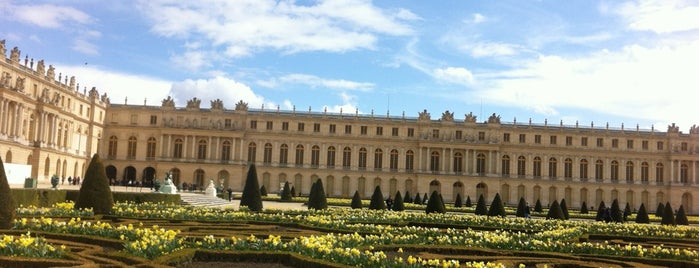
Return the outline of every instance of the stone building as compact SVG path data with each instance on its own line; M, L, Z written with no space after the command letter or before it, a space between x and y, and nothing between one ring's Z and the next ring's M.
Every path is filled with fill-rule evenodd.
M664 131L619 127L521 122L503 122L496 113L481 122L471 113L464 115L464 119L455 119L452 112L444 111L439 118L433 118L428 111L420 112L417 117L350 113L336 113L258 108L250 108L243 100L228 108L221 100L210 100L210 108L201 108L201 100L195 97L187 101L186 107L176 107L174 99L167 97L160 106L110 104L107 97L98 98L96 90L80 95L70 83L66 85L9 59L2 63L2 71L27 80L24 85L33 85L33 95L3 86L0 152L15 163L31 163L35 177L46 180L54 173L80 176L91 154L97 152L104 158L107 175L117 181L135 181L148 184L170 172L175 183L203 186L210 178L225 188L242 191L248 164L255 163L261 184L270 192L277 192L287 180L302 194L308 194L312 182L322 178L328 196L351 197L356 190L364 197L370 196L378 184L386 195L399 191L413 195L439 191L447 202L459 195L475 198L482 194L489 200L498 192L507 204L515 205L521 196L532 204L538 199L545 205L564 198L571 207L579 208L583 201L596 208L601 201L609 204L615 199L636 209L643 203L653 211L659 202L671 202L676 209L682 204L689 213L697 214L699 203L693 196L699 189L697 170L699 147L699 128L692 127L689 134L681 133L673 123ZM48 96L65 96L60 104L43 102L37 89L48 88Z

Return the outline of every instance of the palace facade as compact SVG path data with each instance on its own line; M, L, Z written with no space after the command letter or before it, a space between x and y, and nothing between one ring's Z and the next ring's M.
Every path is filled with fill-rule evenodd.
M186 107L176 107L173 98L167 97L160 106L114 104L94 89L80 93L73 77L56 79L51 65L47 71L32 64L21 63L18 49L1 63L2 77L0 97L0 152L5 162L32 165L32 176L47 181L53 173L63 176L82 176L91 155L97 152L104 159L107 175L114 180L149 183L170 173L178 186L184 183L205 186L210 179L225 188L242 191L248 164L256 164L259 181L270 193L278 192L283 182L290 182L301 194L309 194L311 183L321 178L328 196L351 197L355 191L368 198L379 185L385 195L408 192L412 195L439 191L446 201L453 201L457 194L473 199L482 194L489 201L498 192L507 204L515 205L521 196L531 203L541 200L544 205L563 198L572 207L579 208L583 202L595 207L602 201L609 204L615 199L636 209L643 203L653 212L659 202L670 202L676 209L682 204L688 213L697 214L699 199L693 198L699 189L698 163L699 159L699 128L692 127L689 134L681 133L678 126L671 125L664 131L622 128L525 122L503 122L496 113L481 122L471 113L458 120L447 110L434 119L428 111L420 112L417 117L348 113L336 113L271 109L251 109L243 100L228 109L221 100L210 100L210 108L201 108L201 101L195 97L189 100Z

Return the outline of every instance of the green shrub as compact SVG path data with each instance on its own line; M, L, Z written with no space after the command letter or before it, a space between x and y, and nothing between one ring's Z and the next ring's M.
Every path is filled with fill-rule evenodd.
M617 199L615 199L612 204L611 208L610 209L611 217L613 222L617 222L621 223L624 222L623 213L623 212L620 207Z
M308 201L308 209L313 209L320 210L327 209L328 205L327 204L327 198L324 189L323 184L321 179L318 179L312 186Z
M583 214L588 214L589 212L588 207L587 209L587 205L585 201L583 201L581 205L580 213Z
M554 201L551 205L547 214L546 219L550 219L565 220L565 215L564 217L563 212L559 204L555 199Z
M256 171L256 167L252 163L249 167L246 180L240 203L241 207L245 206L251 211L258 212L262 211L263 207L259 184Z
M421 195L418 193L416 193L416 195L414 199L414 202L412 203L417 204L422 204L422 202Z
M676 224L679 225L689 225L688 219L684 208L683 205L681 205L678 210L676 217Z
M597 213L596 216L596 221L604 221L604 212L606 208L604 201L601 201L598 207Z
M518 202L516 213L515 212L516 217L525 217L527 216L526 199L525 201L524 197L521 197Z
M429 198L426 192L425 194L424 192L422 200L423 202L424 203L428 201L429 199L427 198Z
M500 196L497 192L491 204L488 212L488 216L495 216L506 217L506 214L507 215L505 210L504 205Z
M290 193L292 197L293 197L297 196L296 189L295 191L295 186L291 186L291 188Z
M261 196L267 196L268 194L265 186L263 184L260 189L260 192Z
M663 214L661 222L662 225L675 225L676 223L673 210L670 203L668 202L667 202L664 207Z
M488 210L486 206L485 199L483 195L480 195L478 200L477 203L475 211L475 215L486 215L488 214Z
M624 209L623 214L623 220L626 221L627 221L629 215L630 216L632 214L631 207L630 209L630 204L627 202Z
M406 191L405 195L403 199L403 202L408 204L413 202L413 199L410 193L410 191Z
M358 191L355 191L351 203L351 208L354 209L361 209L362 207L362 201Z
M457 195L454 202L454 207L457 208L461 208L463 205L462 199L460 193L457 193Z
M655 216L662 219L664 211L664 206L663 204L659 202L657 207L656 209Z
M381 191L380 186L377 185L371 198L369 209L374 210L379 210L386 209L386 205Z
M104 166L101 159L98 154L94 154L89 164L85 174L84 179L81 184L79 195L75 205L75 209L83 209L92 208L95 214L108 214L111 212L114 202L108 179L106 175Z
M400 191L397 191L395 195L394 202L391 209L394 211L404 211L405 208L404 207L403 197L401 195Z
M285 183L283 189L281 193L281 198L279 198L283 201L290 201L292 200L291 189L290 189L288 181L286 182Z
M641 224L646 224L650 223L650 220L648 215L644 204L642 203L640 207L636 217L635 222Z
M568 220L570 217L569 212L567 208L567 204L565 198L563 198L559 204L562 211L565 219Z
M4 168L3 160L0 157L0 230L4 229L8 229L12 228L14 224L15 210L15 204L6 174Z
M468 196L467 197L465 204L466 207L472 207L472 202L470 198L470 195Z
M543 207L539 199L537 199L534 209L535 212L542 213L543 211Z
M426 208L426 212L427 214L434 213L442 213L442 214L446 213L446 210L442 199L437 191L433 191L428 201Z

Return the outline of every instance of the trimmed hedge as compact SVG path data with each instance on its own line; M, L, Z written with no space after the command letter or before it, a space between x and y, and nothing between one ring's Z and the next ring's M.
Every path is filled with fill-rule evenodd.
M11 229L14 223L15 210L15 206L16 202L14 202L12 194L6 175L2 158L0 158L0 229Z
M11 189L13 199L17 205L21 205L26 207L30 206L41 207L50 207L57 203L68 201L76 201L79 195L79 190L67 190L61 189L57 190L45 189ZM130 202L139 203L150 202L157 203L180 204L181 202L180 194L165 194L147 191L149 192L112 192L112 197L115 202Z
M111 193L110 185L105 170L105 168L101 159L98 154L94 154L86 170L84 180L81 185L78 198L75 202L75 209L81 209L92 208L95 214L110 214L114 203Z

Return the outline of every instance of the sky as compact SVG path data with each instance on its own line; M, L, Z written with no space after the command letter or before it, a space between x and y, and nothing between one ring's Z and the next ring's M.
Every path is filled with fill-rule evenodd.
M202 108L209 108L211 100L221 99L228 110L241 99L254 108L343 113L415 117L425 109L437 120L448 109L458 121L471 112L482 122L493 113L500 115L503 122L525 122L590 126L615 128L667 130L667 124L676 123L685 134L698 121L697 112L699 68L699 1L636 0L632 1L598 1L582 0L560 1L505 0L501 1L453 0L438 1L400 0L373 1L363 0L298 1L230 0L174 1L162 0L126 1L100 1L78 0L28 1L0 0L0 40L5 39L8 51L16 45L22 51L21 58L40 59L56 67L56 74L75 76L81 88L96 87L101 94L106 92L112 103L159 105L170 95L180 107L194 97L201 99Z

